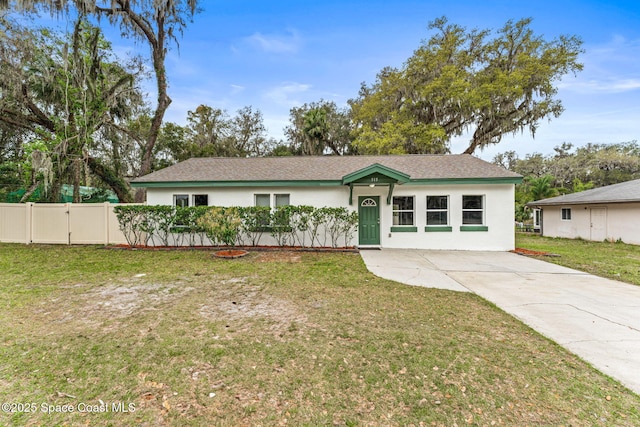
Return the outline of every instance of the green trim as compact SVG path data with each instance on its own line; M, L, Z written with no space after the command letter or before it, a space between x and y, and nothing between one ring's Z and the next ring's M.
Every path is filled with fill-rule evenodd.
M407 226L392 226L390 230L392 232L417 232L417 227Z
M356 173L364 173L360 171L347 175L341 180L279 180L273 181L269 180L259 181L177 181L155 182L134 181L130 183L131 187L136 188L171 188L180 187L184 188L191 187L317 187L342 186L350 183L365 185L371 183L362 181L356 183L357 179L352 179ZM396 177L392 176L390 172L383 174L388 177L393 178L397 183L409 185L441 185L464 184L518 184L522 182L522 177L490 178L453 178L431 179L410 179L408 175L395 171ZM381 173L383 172L370 170L369 175L377 172ZM390 182L381 182L380 185L388 185ZM368 176L366 172L361 178ZM381 168L385 167L377 164ZM371 168L376 165L368 167Z
M424 230L426 232L452 232L452 227L450 226L426 226Z
M135 188L139 187L154 188L169 188L206 187L289 187L342 186L342 182L338 180L320 180L298 181L294 180L288 181L281 180L279 181L181 181L159 182L131 182L130 185Z
M410 180L410 176L388 167L376 163L342 177L342 183L346 185L352 183L366 184L389 183L393 181L401 183L405 183ZM390 178L380 182L380 176ZM378 176L371 177L371 175L376 175L380 175Z
M484 178L478 177L480 178L449 178L417 179L413 179L406 183L409 185L440 185L463 184L520 184L524 178L520 177L512 177Z
M349 204L350 206L353 205L353 184L350 184L349 187Z
M474 226L469 225L465 226L460 226L460 231L465 232L481 232L488 231L488 226Z
M380 173L395 180L398 184L415 185L440 185L463 184L518 184L522 183L522 178L438 178L410 179L408 175L380 165L373 165L360 171L347 175L341 180L330 179L326 180L310 180L306 181L298 180L263 181L173 181L153 182L137 181L131 182L131 187L135 188L144 187L148 188L203 187L334 187L353 183L363 185L371 183L363 181L355 182L374 173ZM388 169L387 173L370 168L376 167ZM388 185L390 182L380 182L381 185Z
M392 197L393 192L395 184L394 183L390 183L392 184L389 184L389 189L387 199L386 201L387 205L391 205Z

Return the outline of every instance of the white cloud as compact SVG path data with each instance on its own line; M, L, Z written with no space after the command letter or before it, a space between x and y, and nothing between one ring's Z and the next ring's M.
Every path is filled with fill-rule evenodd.
M291 107L303 104L304 103L300 101L295 97L306 92L311 88L312 85L293 82L286 82L265 92L264 97L273 102L280 105Z
M640 88L640 79L632 78L621 78L619 79L604 79L598 80L594 79L581 81L577 81L570 83L562 83L558 85L559 88L571 90L581 93L591 93L595 92L616 93L632 91Z
M561 89L582 94L613 94L634 91L640 89L640 79L636 76L640 75L640 39L629 39L619 36L614 36L609 42L601 44L585 46L585 54L579 59L584 65L584 70L575 76L566 76L558 86Z
M289 53L296 53L299 49L301 47L302 41L297 31L293 30L289 30L286 35L268 34L264 34L257 32L250 36L244 39L248 44L258 49L268 53L276 53L280 54Z
M231 94L234 95L243 92L245 89L245 87L240 85L231 84Z

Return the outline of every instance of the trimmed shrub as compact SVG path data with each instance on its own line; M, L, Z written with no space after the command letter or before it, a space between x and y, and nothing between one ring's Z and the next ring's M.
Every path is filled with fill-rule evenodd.
M238 209L234 207L211 207L198 219L197 223L205 232L207 236L214 245L224 244L227 246L234 246L238 240L242 227L242 221Z
M350 246L358 224L358 212L353 212L343 207L337 208L316 208L309 206L280 206L273 210L267 207L226 207L208 206L186 207L133 205L121 205L114 208L121 229L129 245L204 246L206 236L213 245L240 246L257 246L265 232L271 235L279 246L320 247L339 247L344 240L344 246Z

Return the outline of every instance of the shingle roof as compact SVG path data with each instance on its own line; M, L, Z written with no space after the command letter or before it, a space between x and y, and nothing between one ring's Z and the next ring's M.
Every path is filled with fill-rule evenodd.
M616 184L561 196L535 201L528 204L530 206L574 205L577 204L614 203L633 202L640 202L640 179Z
M136 186L141 186L145 183L216 182L267 181L340 181L344 176L377 163L410 176L411 180L428 179L502 178L519 179L520 175L472 156L464 155L406 155L384 156L310 156L288 157L238 158L193 158L141 177L135 179L131 182Z

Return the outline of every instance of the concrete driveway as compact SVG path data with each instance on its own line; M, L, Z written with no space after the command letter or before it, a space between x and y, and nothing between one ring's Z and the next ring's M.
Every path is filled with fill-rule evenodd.
M508 252L435 251L419 250L384 249L380 250L360 250L361 255L368 269L377 276L412 285L476 293L587 361L604 373L618 380L636 393L640 394L640 287L598 277L585 273Z

